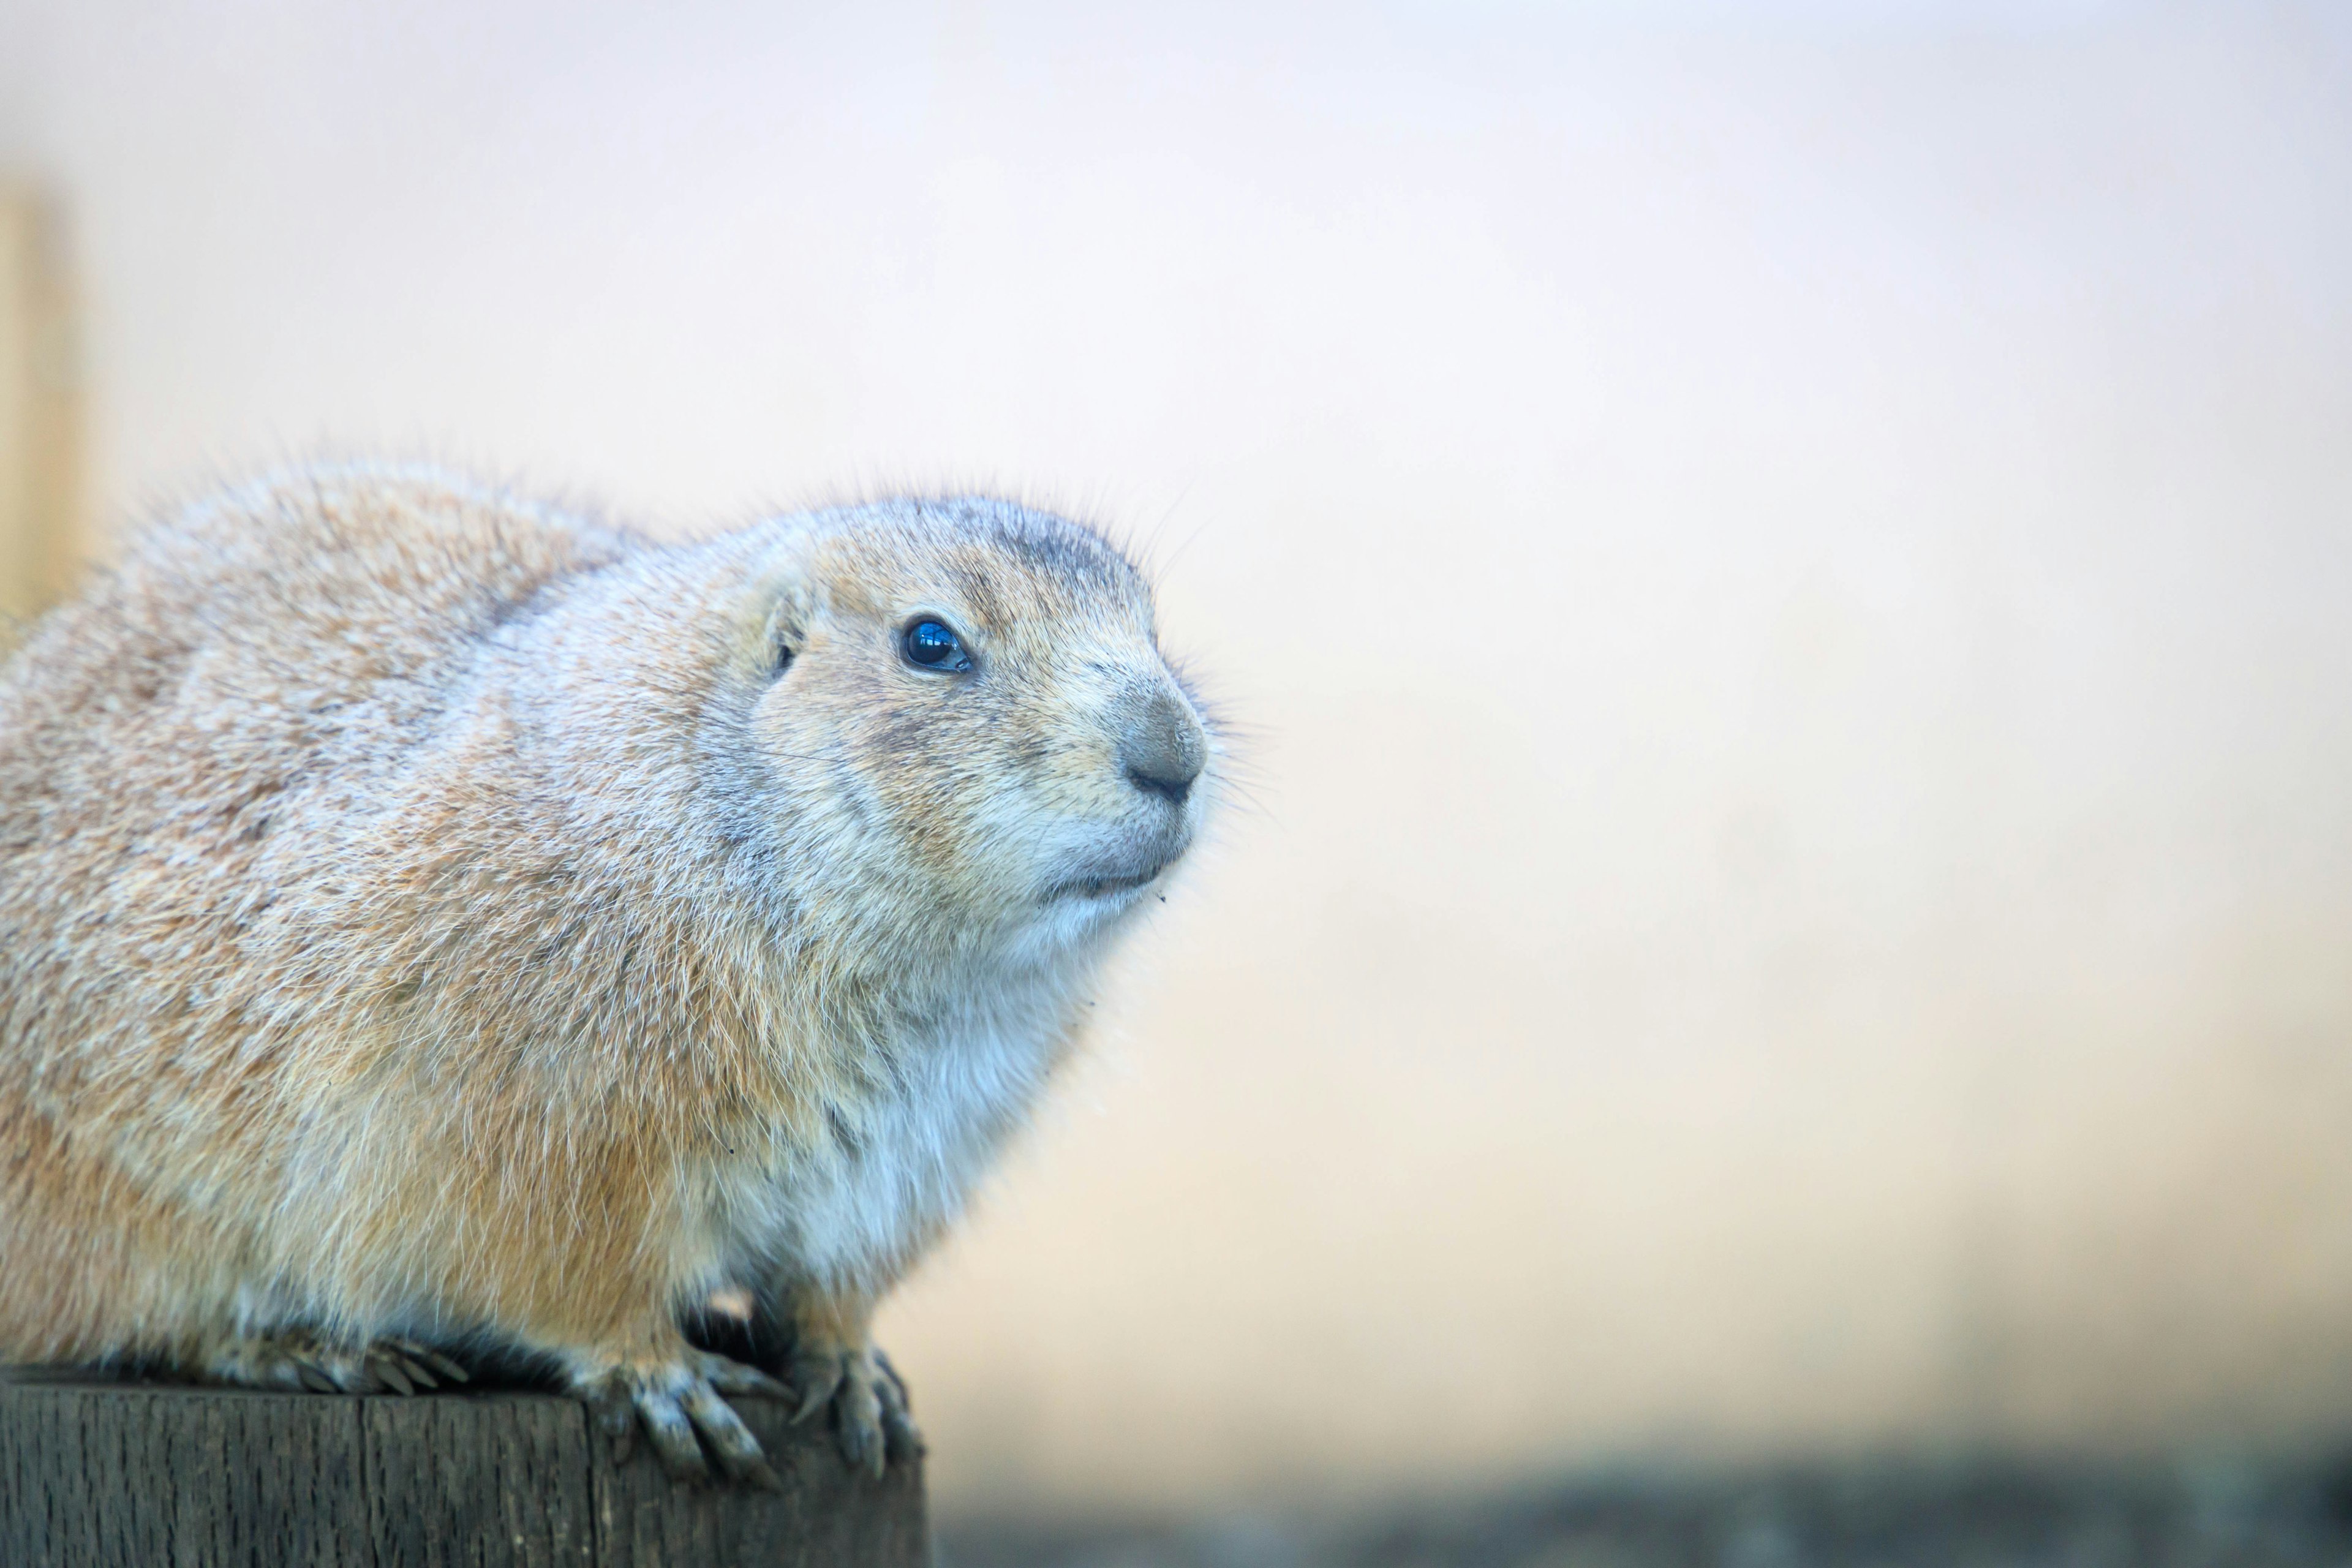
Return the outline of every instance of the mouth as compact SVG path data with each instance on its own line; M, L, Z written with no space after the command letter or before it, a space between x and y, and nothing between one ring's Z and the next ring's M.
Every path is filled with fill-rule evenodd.
M1047 901L1107 899L1139 890L1158 878L1167 862L1160 862L1139 873L1124 875L1116 874L1071 879L1055 886L1047 894Z

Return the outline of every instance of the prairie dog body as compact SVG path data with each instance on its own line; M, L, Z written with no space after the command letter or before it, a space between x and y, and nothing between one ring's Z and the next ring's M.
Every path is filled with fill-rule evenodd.
M898 1385L866 1342L871 1307L949 1222L1068 1049L1097 959L1196 831L1212 745L1194 702L1157 651L1148 588L1115 550L1078 525L996 501L897 501L772 521L701 542L666 547L422 470L342 467L284 475L206 504L143 539L111 578L44 623L0 675L0 1360L150 1358L224 1381L377 1388L491 1341L546 1355L624 1445L639 1422L676 1472L701 1470L696 1431L731 1477L766 1479L765 1460L719 1393L782 1392L759 1373L686 1343L679 1311L719 1288L750 1289L794 1326L793 1392L833 1411L846 1451L864 1463L913 1441Z

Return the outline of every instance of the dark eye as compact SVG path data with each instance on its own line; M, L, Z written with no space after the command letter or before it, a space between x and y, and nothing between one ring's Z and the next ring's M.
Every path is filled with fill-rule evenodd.
M923 668L945 671L962 671L971 669L971 662L957 635L939 620L927 618L911 624L903 634L902 647L905 657L911 662Z

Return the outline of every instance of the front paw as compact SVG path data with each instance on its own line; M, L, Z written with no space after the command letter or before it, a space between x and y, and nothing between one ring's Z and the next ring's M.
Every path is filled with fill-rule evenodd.
M216 1382L252 1387L298 1389L324 1393L413 1394L420 1387L427 1389L470 1380L466 1369L438 1351L404 1338L387 1337L346 1342L309 1329L286 1329L266 1333L225 1339L211 1348L203 1360L203 1373Z
M911 1420L905 1384L883 1354L866 1344L850 1345L803 1343L793 1355L789 1377L800 1405L793 1418L797 1425L830 1406L839 1447L848 1463L881 1479L889 1461L908 1459L923 1453L922 1439Z
M777 1492L784 1489L753 1435L721 1395L725 1393L776 1398L791 1398L792 1391L762 1372L709 1352L683 1348L675 1357L610 1362L573 1373L572 1393L588 1405L597 1426L611 1439L615 1463L627 1461L640 1424L666 1471L677 1481L698 1485L711 1479L705 1443L728 1479Z

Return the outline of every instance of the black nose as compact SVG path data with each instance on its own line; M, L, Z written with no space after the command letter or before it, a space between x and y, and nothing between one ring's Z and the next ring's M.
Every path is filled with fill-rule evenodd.
M1199 723L1177 693L1162 686L1138 707L1120 742L1118 756L1128 780L1137 788L1181 805L1206 763L1206 741Z

